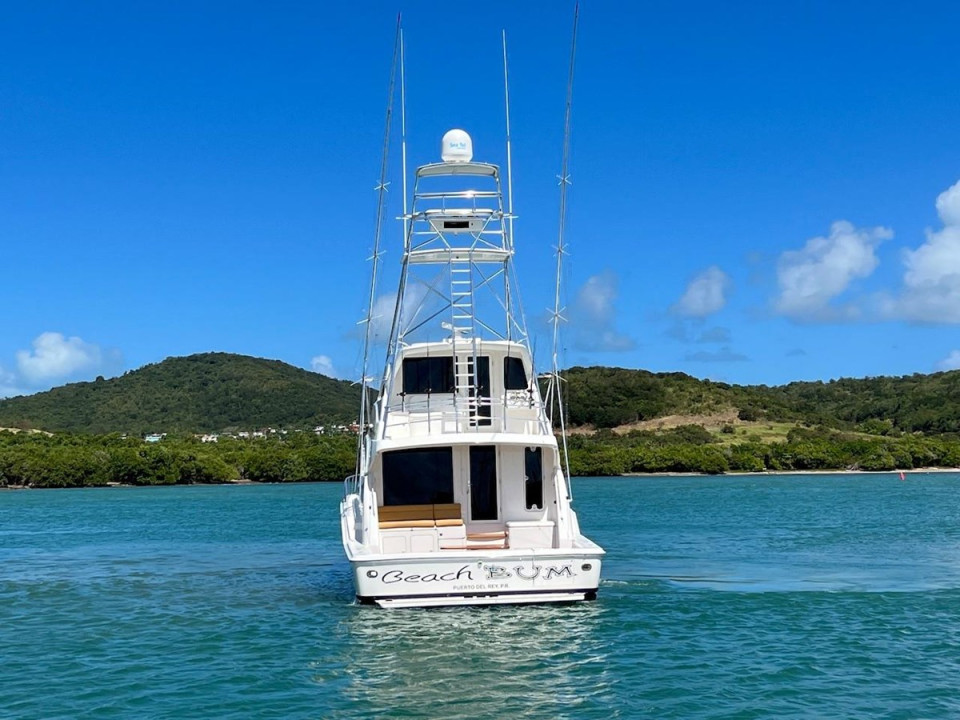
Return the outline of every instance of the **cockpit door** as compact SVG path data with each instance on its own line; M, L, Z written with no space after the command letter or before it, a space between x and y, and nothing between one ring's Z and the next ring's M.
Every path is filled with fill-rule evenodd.
M487 446L473 446L469 447L470 461L470 500L471 512L470 517L472 521L480 521L497 520L499 516L498 487L497 478L497 455L495 445Z

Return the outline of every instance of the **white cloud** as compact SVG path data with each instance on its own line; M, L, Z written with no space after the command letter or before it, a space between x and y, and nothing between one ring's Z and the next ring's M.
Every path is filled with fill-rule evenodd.
M16 375L6 370L0 365L0 399L13 396L26 394L28 392L19 386Z
M370 328L370 341L375 344L385 344L388 340L392 322L396 296L392 294L380 295L375 301L371 315Z
M832 223L829 236L811 238L801 250L783 252L777 262L777 276L780 292L773 305L777 312L793 319L807 321L824 321L852 319L860 313L854 305L836 305L831 303L846 290L854 279L868 277L879 264L874 249L881 242L894 236L892 230L882 227L858 229L849 222L843 220Z
M943 227L940 231L926 230L926 242L915 250L905 250L903 260L906 269L903 280L903 289L899 297L886 299L883 309L887 316L901 318L920 323L960 323L960 180L937 197L936 206Z
M586 351L618 352L632 349L635 344L633 339L626 335L619 333L616 328L616 310L614 304L618 295L618 279L614 272L607 271L590 277L578 292L569 312L570 322L575 348Z
M66 378L84 373L90 373L100 369L104 362L104 356L99 346L84 341L78 337L68 337L56 332L45 332L33 340L33 351L21 350L16 353L18 373L28 384L41 384L47 381Z
M782 253L777 270L780 293L774 304L778 312L794 319L810 321L849 320L860 316L860 308L852 304L838 304L834 302L849 286L854 279L869 276L877 266L876 245L894 235L888 228L857 229L847 221L832 224L830 236L810 239L802 250ZM900 294L879 293L872 298L881 317L921 323L960 324L960 180L937 197L936 208L943 227L939 230L927 229L925 242L915 249L903 251L904 276Z
M732 351L730 347L726 346L715 352L701 351L688 354L683 359L689 362L739 362L750 360L746 355Z
M953 350L949 355L938 363L937 364L936 369L940 371L956 370L960 369L960 350Z
M435 296L431 296L429 288L424 283L412 282L406 289L401 324L404 329L408 330L427 315L432 307L436 302ZM385 345L389 341L394 315L397 297L395 293L389 293L378 296L375 301L371 315L370 334L370 340L373 345ZM445 315L441 318L436 320L434 331L441 321L449 319L449 315ZM361 335L363 331L361 322Z
M671 307L672 311L685 316L702 317L718 312L726 303L726 293L732 284L728 275L716 266L711 266L692 279L678 302Z
M97 374L110 375L120 370L124 364L121 353L114 349L103 349L98 345L86 342L78 337L67 337L57 332L45 332L33 339L31 350L21 350L16 353L16 367L10 371L0 365L0 398L28 394L42 390L60 382L89 378Z
M323 355L317 355L311 359L311 367L313 371L331 378L335 378L339 376L336 371L332 360L329 356Z

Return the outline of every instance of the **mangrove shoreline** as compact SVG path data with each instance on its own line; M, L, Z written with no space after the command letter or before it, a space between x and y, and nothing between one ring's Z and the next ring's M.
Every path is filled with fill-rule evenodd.
M340 482L355 471L356 436L349 433L324 435L301 431L261 438L220 437L217 442L203 442L193 435L168 435L156 442L116 435L47 434L0 431L0 487L9 489L259 483ZM662 475L789 474L845 473L960 472L960 438L951 435L925 436L917 433L873 435L795 426L781 440L764 442L746 437L712 433L699 426L689 425L665 430L616 433L602 431L568 438L570 471L572 476L641 477Z

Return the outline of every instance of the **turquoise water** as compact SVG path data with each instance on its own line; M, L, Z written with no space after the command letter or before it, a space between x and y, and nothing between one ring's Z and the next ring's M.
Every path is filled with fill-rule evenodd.
M905 482L892 475L581 479L573 485L582 525L608 552L598 601L570 607L509 607L386 611L353 605L350 578L338 544L338 485L192 487L0 492L0 718L643 718L954 718L960 716L960 475L909 475Z

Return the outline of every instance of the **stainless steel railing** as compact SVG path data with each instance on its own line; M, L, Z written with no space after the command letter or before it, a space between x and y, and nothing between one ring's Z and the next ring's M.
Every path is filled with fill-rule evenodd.
M479 432L510 433L544 435L552 433L541 402L529 400L525 393L513 393L504 398L491 398L475 397L455 402L452 393L428 396L404 397L388 405L383 415L382 436L386 438Z

